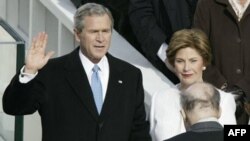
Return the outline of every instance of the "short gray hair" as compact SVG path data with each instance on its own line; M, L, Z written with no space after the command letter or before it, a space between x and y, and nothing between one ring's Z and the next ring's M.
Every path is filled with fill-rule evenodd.
M87 3L83 5L78 8L74 16L74 27L77 32L81 32L84 27L84 21L85 17L90 16L96 15L98 16L102 16L106 14L108 15L111 21L111 29L113 28L114 22L113 17L109 9L105 7L102 5L94 3Z
M192 85L187 89L182 92L181 93L181 104L182 108L186 111L190 111L194 110L195 107L198 106L201 108L211 107L209 108L211 108L219 111L220 107L220 95L218 90L212 85L208 83L200 82L198 82L193 84L198 86L192 87ZM195 92L200 92L195 94L194 90L191 89L199 89L199 90Z

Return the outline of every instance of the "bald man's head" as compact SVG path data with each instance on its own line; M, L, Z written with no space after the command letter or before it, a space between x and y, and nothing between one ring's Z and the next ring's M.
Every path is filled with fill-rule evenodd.
M193 84L181 93L181 105L183 110L181 111L184 113L184 117L189 120L190 124L192 124L200 120L205 118L212 117L219 118L220 116L220 95L218 91L215 87L210 84L202 82L198 82Z
M218 90L216 90L216 88L210 84L202 82L197 82L199 83L195 83L182 92L181 97L181 104L183 107L183 109L189 111L193 109L195 107L193 106L198 106L201 108L210 107L219 110L220 96Z

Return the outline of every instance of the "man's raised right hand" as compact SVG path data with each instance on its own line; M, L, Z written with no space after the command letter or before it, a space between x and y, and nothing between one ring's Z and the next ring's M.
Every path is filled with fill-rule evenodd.
M34 74L40 69L46 65L48 61L52 56L54 53L55 52L51 51L47 53L46 52L45 50L47 45L47 41L48 35L44 32L39 32L37 36L33 38L31 46L28 51L26 56L25 63L25 67L24 71L25 73Z

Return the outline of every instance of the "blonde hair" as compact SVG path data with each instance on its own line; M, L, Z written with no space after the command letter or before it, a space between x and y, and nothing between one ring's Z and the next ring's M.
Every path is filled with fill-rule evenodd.
M208 37L206 35L204 32L198 29L183 29L174 33L170 41L168 49L166 51L168 62L174 67L175 56L180 49L187 48L192 48L196 50L201 56L203 59L204 65L206 66L210 64L211 62L211 50Z

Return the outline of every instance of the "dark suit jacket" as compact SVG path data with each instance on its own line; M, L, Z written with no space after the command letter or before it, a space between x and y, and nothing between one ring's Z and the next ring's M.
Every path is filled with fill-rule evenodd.
M165 42L168 44L171 37L174 32L181 29L186 28L191 28L192 19L196 4L197 0L130 0L129 13L130 22L133 30L141 46L140 47L144 54L150 62L167 76L171 80L175 83L179 83L177 77L169 70L167 68L163 62L158 58L157 53L161 45Z
M203 122L197 123L191 126L189 131L186 132L164 141L223 141L224 139L223 127L217 122L210 121L212 122Z
M110 74L106 96L100 116L98 114L94 101L90 85L88 81L87 76L81 63L79 55L79 47L75 51L65 56L50 60L46 66L40 70L37 76L32 80L26 84L21 84L18 79L18 74L15 76L6 90L3 97L3 108L6 113L14 115L21 115L32 114L38 110L41 117L43 134L42 132L43 141L146 141L150 140L148 124L145 120L144 97L142 82L142 76L140 70L129 64L107 54L110 70Z

